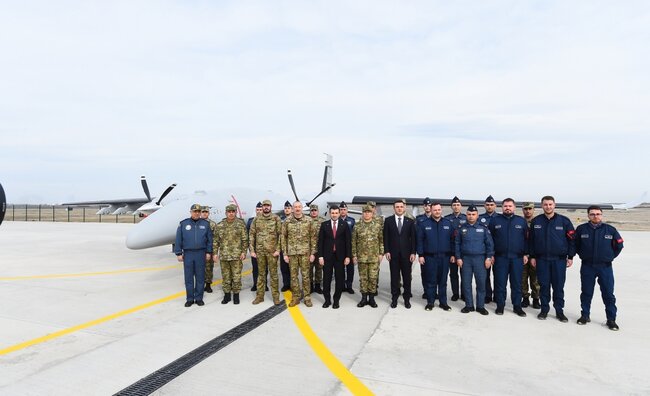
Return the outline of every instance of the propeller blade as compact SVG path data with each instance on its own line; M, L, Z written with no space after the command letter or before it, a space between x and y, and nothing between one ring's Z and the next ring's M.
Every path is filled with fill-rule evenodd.
M308 202L307 201L306 206L308 206L319 197L323 194L330 190L331 188L335 186L335 183L334 183L327 187L323 190L321 192Z
M147 183L145 175L141 176L141 184L145 194L148 200L151 201L152 198L151 198L149 189Z
M297 195L292 175L291 170L288 170L288 177L290 185L296 201L299 201L298 195Z
M158 200L157 199L156 205L160 205L161 201L175 188L177 184L173 183L175 184L171 184L162 194Z
M1 184L0 185L0 224L1 224L4 218L6 210L6 196L3 188Z

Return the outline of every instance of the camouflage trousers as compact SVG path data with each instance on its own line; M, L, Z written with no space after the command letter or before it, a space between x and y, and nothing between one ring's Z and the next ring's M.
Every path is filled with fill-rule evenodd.
M241 260L220 260L220 264L222 277L222 284L224 293L240 293L242 285L241 278L243 264Z
M361 294L377 293L377 289L379 273L379 263L375 261L376 262L359 262L358 267L360 286Z
M304 296L305 301L311 301L310 297L311 287L310 283L311 279L311 269L309 261L309 255L291 255L289 258L289 263L291 278L291 286L292 298L295 300L299 300L301 296L301 291ZM302 291L301 289L299 279L299 270L302 276Z
M530 277L530 289L532 292L532 299L540 299L540 286L537 279L536 268L529 263L526 263L524 267L522 279L522 292L523 298L527 298L531 296L531 293L529 293L529 283L528 281Z
M266 254L257 253L258 270L257 291L256 297L263 298L266 290L267 270L270 274L271 283L270 288L274 300L279 299L278 278L278 258L274 257L272 253Z
M213 281L214 259L213 261L212 257L209 261L206 261L205 274L205 283L207 283L211 284Z
M310 264L310 283L321 284L323 279L323 269L318 263L316 259L315 262Z

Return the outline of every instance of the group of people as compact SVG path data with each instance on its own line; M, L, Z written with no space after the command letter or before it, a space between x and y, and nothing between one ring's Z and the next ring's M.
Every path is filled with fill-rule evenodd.
M258 203L255 216L246 222L236 217L236 205L227 205L225 218L219 224L209 219L210 208L194 204L190 209L191 217L180 222L174 251L184 263L187 298L185 306L203 305L203 291L211 292L213 266L216 261L220 262L223 281L223 305L231 301L238 305L241 286L242 262L249 250L252 262L255 297L253 304L263 303L268 286L267 274L274 305L280 304L280 291L292 290L291 307L303 302L307 307L312 307L311 293L323 294L323 308L339 308L342 292L355 293L352 287L356 266L362 298L356 306L378 307L376 300L380 263L384 258L389 262L391 291L391 308L397 308L400 295L406 308L411 308L412 264L420 263L426 311L430 311L437 305L446 312L451 310L447 300L447 278L451 284L451 301L462 299L465 303L462 313L477 312L488 315L485 305L495 301L497 315L504 315L508 281L510 285L510 300L515 314L524 318L526 306L540 309L537 319L546 320L552 300L556 318L562 322L569 321L564 312L564 287L567 270L576 254L581 258L581 316L576 323L584 325L590 322L590 308L596 281L600 284L609 329L617 330L612 262L623 249L623 239L614 227L602 221L602 209L594 205L587 209L589 221L575 228L568 218L556 212L554 197L546 196L541 199L543 213L535 217L535 203L527 202L522 205L523 216L515 215L516 203L511 197L501 201L502 213L497 213L495 200L490 195L484 202L485 213L479 215L477 206L471 205L462 214L462 203L456 196L451 202L452 213L443 217L441 204L426 198L423 203L424 213L414 218L406 213L406 202L400 199L393 203L394 214L384 219L376 214L376 206L372 201L363 206L361 219L349 217L346 202L328 208L329 219L321 218L317 205L310 205L308 214L303 213L303 203L286 201L282 217L274 214L269 199ZM283 278L283 287L279 289L278 264Z

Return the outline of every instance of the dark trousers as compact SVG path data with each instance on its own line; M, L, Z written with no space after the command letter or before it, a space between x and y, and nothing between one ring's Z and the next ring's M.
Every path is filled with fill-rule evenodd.
M345 283L345 267L342 259L331 258L330 260L326 259L323 268L323 295L326 302L330 302L332 278L334 274L335 284L335 290L333 298L334 302L339 302ZM347 266L353 265L351 264Z
M354 277L355 270L355 266L351 263L349 265L345 267L345 288L350 289L352 288Z
M581 299L582 316L590 317L590 307L594 292L596 278L600 287L601 294L605 307L607 320L616 320L617 309L615 304L616 300L614 293L614 281L613 270L611 264L605 266L601 265L593 265L583 262L580 270L581 284L581 290L580 301Z
M476 288L476 308L483 308L485 300L485 279L486 275L485 266L485 255L466 255L463 257L462 278L462 287L465 298L465 306L469 308L474 308L472 285L472 279L474 276Z
M538 258L536 265L538 280L540 287L541 312L546 314L550 310L551 288L553 289L552 294L553 303L556 313L563 313L564 303L564 288L566 277L566 258L552 259L548 259Z
M282 278L283 286L284 287L290 287L290 283L291 277L289 264L284 260L284 256L282 251L280 254L280 269Z
M432 305L437 297L440 304L447 305L447 295L446 290L450 256L448 255L424 255L425 263L421 268L426 277L425 288L425 292L427 296L427 302Z
M400 294L402 294L405 300L412 298L411 285L412 278L411 274L412 264L409 260L409 254L404 257L391 255L391 259L389 264L391 280L391 292L392 300L396 301ZM400 292L400 281L403 285L403 293Z
M192 250L188 251L184 251L183 254L184 274L186 293L186 301L202 301L204 292L206 252L205 250Z
M486 295L485 293L486 298L488 298L492 300L496 300L496 297L492 287L492 283L491 276L492 268L487 268L489 269L486 269L485 287Z
M459 274L461 275L460 278L462 278L462 272L456 263L449 263L448 267L449 269L449 276L451 287L452 295L457 296L465 296L461 288L460 290Z
M506 286L508 279L510 283L511 299L513 307L520 307L522 298L522 286L521 288L523 269L523 257L511 258L500 256L496 256L494 266L494 291L497 307L504 308L507 293Z

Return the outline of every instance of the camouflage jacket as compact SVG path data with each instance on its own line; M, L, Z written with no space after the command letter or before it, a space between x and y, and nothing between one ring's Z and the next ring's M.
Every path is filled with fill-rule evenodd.
M319 215L315 218L312 218L313 222L314 220L314 225L316 228L316 235L320 234L319 233L321 224L325 221L325 218Z
M241 254L246 254L248 246L248 239L245 225L243 222L236 219L229 223L226 219L224 219L216 225L216 229L215 236L213 240L213 253L219 255L221 260L239 260Z
M282 224L281 242L283 254L290 255L310 255L315 254L319 228L316 223L316 220L304 215L299 219L292 215L285 220Z
M281 221L278 215L272 214L268 216L262 214L255 217L251 225L249 233L249 248L251 253L257 253L270 254L280 250L279 240L281 229Z
M383 234L383 226L374 219L366 222L362 219L356 223L352 235L352 256L357 258L358 262L377 262L379 255L382 255L384 251Z

